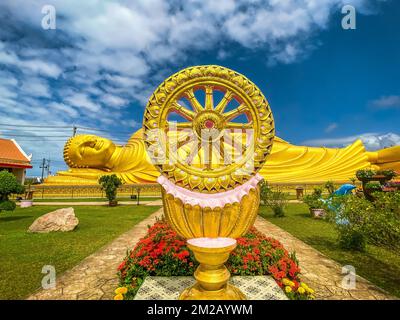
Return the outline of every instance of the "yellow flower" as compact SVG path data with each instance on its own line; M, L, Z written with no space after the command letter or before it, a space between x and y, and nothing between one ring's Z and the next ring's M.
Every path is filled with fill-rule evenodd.
M114 296L114 300L123 300L124 298L122 294L120 293Z
M301 282L300 286L306 290L310 289L309 288L306 283L302 282Z
M309 288L307 290L308 293L312 294L316 293L315 292L313 289Z
M292 281L286 278L285 277L282 281L282 283L286 286L291 286L291 287L295 286L295 283Z
M292 292L292 288L290 286L286 286L285 289L286 293L288 293Z
M308 297L313 300L315 299L315 296L311 295Z
M297 293L304 294L305 293L305 289L303 287L299 287L297 291L299 292Z
M120 287L115 290L115 294L122 294L122 295L127 293L128 289L125 287Z

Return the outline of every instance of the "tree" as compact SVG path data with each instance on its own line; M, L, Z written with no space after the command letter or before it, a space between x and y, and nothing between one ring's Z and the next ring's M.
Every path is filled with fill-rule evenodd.
M9 199L10 195L15 194L20 194L24 193L24 187L20 184L18 182L15 176L4 169L3 171L0 171L0 213L2 210L9 211L13 211L16 207L15 202Z
M109 200L109 205L114 207L117 203L116 198L117 194L117 190L120 185L122 185L122 181L114 174L110 175L105 175L100 177L99 182L99 183L104 191L105 191L107 199Z

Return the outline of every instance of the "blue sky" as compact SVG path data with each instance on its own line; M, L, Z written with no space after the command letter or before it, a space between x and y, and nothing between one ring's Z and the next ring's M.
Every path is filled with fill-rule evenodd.
M355 0L351 1L333 0L240 1L224 0L163 1L159 0L125 1L17 1L1 1L0 9L0 136L16 138L27 152L33 154L34 168L27 175L40 174L39 159L44 157L52 159L52 172L65 168L62 159L62 148L74 125L102 130L78 129L78 133L95 133L109 137L122 143L141 126L143 110L150 94L165 77L187 66L202 64L219 64L243 73L260 87L269 101L274 114L278 136L296 144L341 147L360 137L370 150L400 143L399 121L400 117L400 34L399 30L400 6L399 1ZM341 26L341 7L346 4L353 4L357 11L356 30L344 30ZM46 4L55 5L57 30L45 30L41 27L42 7ZM28 125L38 125L43 127L24 127Z

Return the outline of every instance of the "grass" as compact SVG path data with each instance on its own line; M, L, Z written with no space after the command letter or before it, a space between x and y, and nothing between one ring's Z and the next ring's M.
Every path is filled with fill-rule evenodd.
M53 265L58 275L73 267L86 257L131 228L136 224L156 211L159 207L149 206L118 206L113 208L104 206L74 206L75 213L79 220L79 226L72 232L54 232L46 234L31 234L26 232L28 228L36 218L46 213L61 208L56 206L18 208L13 212L0 212L0 299L23 299L41 286L41 279L45 276L41 272L43 265Z
M400 253L368 244L365 252L348 251L340 248L337 242L337 234L333 225L323 220L315 219L311 218L307 206L303 204L289 204L286 212L286 216L282 218L276 218L270 209L264 206L260 207L260 215L269 221L287 231L293 235L342 265L351 265L355 267L357 274L367 279L381 288L400 298Z
M33 201L36 202L108 202L107 198L46 198L43 199L39 198L34 198ZM140 203L144 201L150 201L161 200L161 197L149 197L141 196L139 200ZM116 199L119 201L129 201L136 204L137 200L136 199L134 200L129 197L121 198L123 197Z

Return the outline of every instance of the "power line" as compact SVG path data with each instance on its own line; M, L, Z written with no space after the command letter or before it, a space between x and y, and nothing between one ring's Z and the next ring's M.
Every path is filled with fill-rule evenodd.
M72 128L72 125L68 126L64 126L48 125L22 125L14 124L12 125L8 124L0 123L0 126L13 127L25 127L42 128Z
M34 138L32 137L45 138L70 138L70 136L56 136L58 135L52 136L44 136L28 135L11 134L3 134L3 136L20 137L27 137Z

